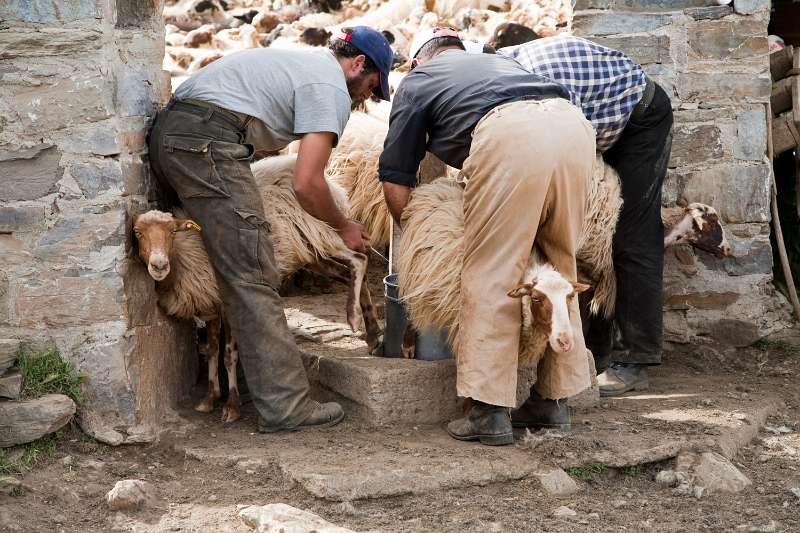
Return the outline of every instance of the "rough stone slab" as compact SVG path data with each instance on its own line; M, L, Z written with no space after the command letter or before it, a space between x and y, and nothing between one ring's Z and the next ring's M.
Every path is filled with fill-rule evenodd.
M677 124L674 128L673 135L673 142L669 166L676 167L710 161L716 161L723 157L724 153L722 130L716 125Z
M60 166L61 152L52 145L42 144L34 147L8 152L0 152L0 174L4 177L0 186L0 201L34 200L54 191L55 184L60 178L64 169Z
M49 56L70 56L89 53L97 49L101 44L102 33L98 31L60 28L18 28L11 32L5 31L0 33L0 59L7 59Z
M67 2L52 0L26 0L20 1L3 2L0 6L0 17L9 21L15 21L33 23L67 23L85 20L93 20L99 16L98 7L96 0L72 0Z
M536 472L532 474L540 483L543 489L549 494L556 496L564 496L574 494L580 491L580 487L562 468L554 468Z
M765 112L764 107L760 107L751 111L747 111L740 113L737 117L737 142L734 148L734 156L739 160L759 161L763 159L766 152L767 134Z
M722 18L733 13L733 7L729 5L725 6L715 6L705 7L689 8L684 10L684 13L696 20L714 20Z
M441 430L424 434L428 438L427 446L416 453L401 453L388 447L371 450L338 450L326 453L324 461L310 461L306 453L286 452L279 457L279 466L286 477L297 483L314 496L335 501L347 501L426 493L435 491L523 479L540 469L524 450L509 447L495 448L479 447L473 444L456 442Z
M6 401L0 402L0 449L33 441L59 429L68 423L76 412L75 403L68 396L57 394L50 394L37 399L20 401Z
M768 51L767 38L764 31L764 23L757 20L716 20L712 21L702 21L693 25L689 32L689 49L697 58L714 60L737 59L767 55Z
M708 73L686 72L678 74L677 87L679 99L685 102L727 102L731 100L738 101L768 101L771 93L771 80L768 72L764 71L763 73L746 74L741 72L734 73L728 72L712 72Z
M576 10L592 9L616 9L628 11L672 11L699 6L704 6L708 5L708 0L577 0L575 7Z
M675 177L680 180L681 186L680 197L689 202L702 202L716 207L724 221L733 223L764 222L769 221L769 175L770 169L768 164L760 163L755 165L719 165L705 169L685 172L676 172Z
M239 515L245 524L260 533L354 533L352 530L334 525L316 514L281 503L261 506L247 506L239 511Z
M16 339L0 339L0 375L13 365L16 360L20 347L20 341Z
M403 359L370 357L350 358L318 357L319 383L322 394L337 399L344 399L349 412L356 418L370 425L423 424L439 423L459 415L460 406L455 387L455 362L451 360L433 362Z
M667 14L604 13L579 12L574 17L573 26L575 34L581 36L609 36L623 34L628 34L653 31L662 27L672 24L672 16Z
M23 206L15 207L5 206L0 208L0 232L19 232L30 231L38 226L43 225L44 221L44 208L41 206Z
M748 15L757 13L760 11L765 11L769 9L771 4L770 0L735 0L734 7L736 13Z
M13 369L8 371L4 374L0 375L0 398L6 398L14 400L19 399L22 388L22 376L18 369Z

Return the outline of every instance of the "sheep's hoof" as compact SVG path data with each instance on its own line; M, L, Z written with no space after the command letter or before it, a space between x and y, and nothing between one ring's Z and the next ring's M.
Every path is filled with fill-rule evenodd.
M224 405L222 412L222 423L230 423L240 419L241 415L238 406L234 406Z
M211 413L214 409L214 398L206 398L200 403L195 406L193 410L204 413Z

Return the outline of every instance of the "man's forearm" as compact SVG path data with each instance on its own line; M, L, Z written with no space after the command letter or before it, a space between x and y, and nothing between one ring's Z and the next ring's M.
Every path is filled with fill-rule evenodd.
M390 212L395 221L400 225L401 216L405 208L409 201L411 192L411 188L405 186L387 182L383 182L383 187L384 197Z
M325 222L335 229L339 230L346 224L347 220L345 214L341 212L333 200L329 187L324 179L305 181L303 186L299 187L296 186L294 191L298 201L303 209L316 218Z

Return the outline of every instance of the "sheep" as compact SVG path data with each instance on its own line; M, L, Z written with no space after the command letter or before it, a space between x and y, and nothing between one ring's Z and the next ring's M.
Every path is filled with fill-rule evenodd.
M353 331L358 331L363 320L368 350L373 353L382 345L381 332L366 281L367 259L365 255L348 249L334 229L304 211L297 201L292 188L292 179L296 162L295 154L262 159L251 166L263 202L266 221L272 231L275 260L281 279L285 279L302 268L324 275L348 285L347 320ZM134 235L139 245L139 256L148 267L148 272L155 281L159 304L167 314L183 318L196 318L208 322L209 389L206 398L194 408L205 413L213 410L214 403L220 397L217 362L219 331L224 318L219 288L197 224L183 217L180 211L175 215L158 211L150 211L133 218ZM235 339L229 336L226 340L225 364L231 390L228 401L223 409L223 422L230 422L239 418L239 397L236 385L236 366L238 355ZM332 195L339 209L347 210L346 193L334 183L329 182Z
M217 0L183 0L172 6L166 6L163 11L163 15L165 23L173 25L184 31L190 31L200 27L204 24L214 24L219 28L225 27L230 23L230 19L225 12L221 3Z
M400 298L406 303L409 319L418 330L449 329L451 343L457 344L460 297L460 269L463 262L463 191L460 184L451 179L441 179L415 189L402 215L403 234L397 256L397 266ZM595 286L590 307L592 314L613 315L616 287L611 244L622 204L618 174L598 156L590 184L589 203L582 227L576 256L580 280ZM668 224L664 244L669 246L678 242L698 243L705 249L721 255L731 252L716 212L710 206L692 204L685 208L665 210L664 221ZM538 354L526 354L525 359L535 360Z
M147 266L148 272L155 281L159 304L168 315L205 322L207 327L207 340L201 350L208 357L208 390L206 396L194 409L201 412L212 412L215 402L221 397L218 376L219 339L221 328L225 322L219 288L197 224L185 217L180 209L174 214L152 210L134 217L133 222L134 235L138 244L138 255ZM238 354L235 342L230 333L230 328L226 326L225 363L229 385L229 395L222 412L222 422L231 422L240 418L240 402L236 377L236 365Z

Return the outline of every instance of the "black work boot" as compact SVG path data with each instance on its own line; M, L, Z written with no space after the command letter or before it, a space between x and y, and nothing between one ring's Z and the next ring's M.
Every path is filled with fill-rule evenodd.
M456 440L472 441L477 440L482 444L494 446L513 444L513 432L507 407L496 406L473 400L471 408L467 416L450 422L447 426L447 433Z
M343 409L338 403L332 402L321 404L315 401L311 400L312 406L311 413L301 422L297 424L288 426L266 426L260 416L258 423L258 431L262 433L273 433L285 431L298 431L307 429L324 428L334 426L343 420L345 415Z
M599 386L600 396L605 397L619 396L627 392L637 390L645 390L649 388L649 382L647 372L647 365L632 363L612 363L606 370L597 377Z
M540 429L555 429L563 431L569 431L571 427L570 414L566 399L545 399L541 397L534 387L530 387L530 397L518 408L511 411L511 418L513 427L522 428L522 427Z

